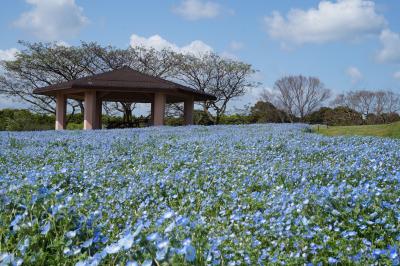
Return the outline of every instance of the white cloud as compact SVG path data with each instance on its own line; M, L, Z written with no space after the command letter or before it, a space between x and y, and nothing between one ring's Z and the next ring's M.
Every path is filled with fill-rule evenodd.
M228 51L224 51L219 55L222 57L226 59L235 60L239 60L238 56L237 56L234 54Z
M383 46L382 50L378 53L377 57L378 61L383 62L393 62L395 63L400 62L400 35L387 29L383 30L380 36L380 40Z
M346 71L347 75L351 78L352 83L354 84L361 80L363 77L363 76L359 69L353 66L351 67L349 67Z
M211 52L213 51L212 47L203 42L199 40L195 40L188 44L180 47L174 43L168 41L163 38L159 35L154 35L147 38L133 34L132 34L130 38L130 45L133 47L142 46L148 48L153 48L157 50L168 49L179 53L199 55Z
M55 45L60 46L67 47L71 47L71 45L69 43L62 40L58 40L60 41L56 41L55 44Z
M6 61L13 60L15 59L15 55L18 53L18 49L14 48L9 48L11 49L1 50L0 51L0 61L4 60Z
M393 76L395 79L400 80L400 71L398 71L394 73Z
M370 0L338 0L333 2L324 0L320 2L317 8L312 8L307 10L295 9L290 10L285 18L279 12L275 11L271 15L264 18L267 31L270 37L274 39L281 40L283 44L288 43L300 44L309 43L322 43L341 40L356 40L367 36L379 34L387 25L384 16L377 14L375 8L375 3Z
M241 50L244 46L244 44L240 42L236 41L232 41L230 44L230 48L232 51L236 51Z
M183 17L188 20L197 20L205 18L213 18L219 15L221 11L221 8L219 4L209 1L206 2L201 0L184 0L177 6L173 7L173 12Z
M75 0L27 0L25 1L33 6L31 10L22 14L19 19L14 22L16 26L27 31L42 40L48 41L52 41L64 38L72 37L76 36L79 32L88 22L88 18L84 16L82 7L76 5Z

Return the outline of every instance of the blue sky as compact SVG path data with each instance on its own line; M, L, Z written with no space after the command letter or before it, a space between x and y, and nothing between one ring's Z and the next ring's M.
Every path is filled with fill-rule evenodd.
M397 16L400 12L400 1L394 0L341 0L319 1L315 0L297 1L282 0L278 1L236 1L198 0L144 1L121 0L115 1L96 0L3 0L0 12L0 59L9 59L20 48L17 44L17 40L38 41L57 41L73 45L82 41L95 41L120 47L139 44L160 47L169 47L183 52L212 50L224 56L235 58L251 64L259 71L255 78L263 84L232 105L237 107L257 101L261 89L273 87L275 80L286 74L301 74L319 77L327 87L338 93L348 90L361 88L378 89L391 89L400 92L400 21ZM3 98L0 102L0 108L11 105Z

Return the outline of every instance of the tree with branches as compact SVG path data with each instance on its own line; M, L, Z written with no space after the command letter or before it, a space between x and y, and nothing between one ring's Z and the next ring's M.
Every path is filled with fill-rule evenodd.
M364 118L368 117L369 115L374 114L380 116L384 114L391 114L395 113L400 110L400 95L392 91L388 90L379 90L375 91L363 89L364 90L349 91L349 92L337 95L337 96L332 103L333 106L344 106L352 109L362 114Z
M34 111L45 113L51 113L55 114L55 99L51 97L36 95L32 93L34 89L73 80L90 75L96 74L120 68L124 66L128 66L139 71L155 76L166 78L171 77L175 67L173 52L165 50L161 51L139 47L131 47L127 49L120 49L110 46L103 47L96 43L83 43L79 46L69 47L58 45L54 43L35 43L19 42L25 47L16 56L16 60L2 62L4 72L0 77L0 93L25 102L29 103ZM118 103L104 103L104 107L107 112L121 111L124 115L124 119L128 121L132 119L132 111L135 107L134 103L124 102ZM68 99L68 106L72 111L72 115L78 108L82 114L85 108L82 101Z
M230 101L245 94L247 90L257 85L251 79L251 75L255 72L250 65L237 61L224 58L214 53L205 54L197 57L189 54L178 54L171 50L166 49L161 51L142 47L131 47L122 49L111 46L102 46L96 43L82 43L78 46L62 46L55 43L37 43L19 42L25 48L17 54L15 60L2 62L4 73L0 75L0 93L30 103L33 110L43 113L55 113L55 98L33 94L34 89L77 79L83 77L117 69L126 66L149 75L181 82L197 90L213 94L217 97L217 101L208 101L202 104L203 110L214 123L218 124L221 117L225 112ZM135 104L131 102L120 102L116 103L104 103L103 107L107 113L122 112L124 116L124 121L130 122ZM78 109L83 114L84 108L82 101L68 100L68 105L73 113ZM182 110L182 106L177 105L175 110Z
M287 76L280 79L275 82L274 87L272 91L263 91L262 97L267 101L272 103L286 112L289 116L292 122L294 117L299 117L302 122L306 116L320 107L330 96L330 92L318 78L314 77L307 77L300 75L298 76Z
M244 95L249 89L259 85L250 78L256 72L250 65L242 62L224 58L214 53L210 53L197 57L190 55L178 55L179 60L177 74L176 78L188 86L200 91L212 94L218 98L214 101L207 101L201 104L203 110L215 124L219 124L221 117L225 112L230 101Z

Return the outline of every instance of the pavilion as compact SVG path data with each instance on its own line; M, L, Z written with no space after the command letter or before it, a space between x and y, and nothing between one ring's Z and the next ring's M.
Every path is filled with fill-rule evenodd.
M162 126L164 122L165 107L166 103L184 103L184 121L187 126L193 123L193 116L194 102L199 101L216 100L215 96L160 78L141 73L128 67L123 67L119 69L58 84L35 89L32 93L43 95L51 96L56 98L56 118L55 129L60 130L65 129L66 123L66 116L67 98L84 101L84 130L101 129L102 102L107 101L122 102L151 103L151 117L152 125L157 126Z

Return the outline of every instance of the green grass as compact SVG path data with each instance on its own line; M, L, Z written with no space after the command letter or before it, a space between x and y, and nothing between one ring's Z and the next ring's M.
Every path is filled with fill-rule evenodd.
M71 122L67 124L67 129L70 130L82 130L83 128L83 123L73 123Z
M352 135L369 136L387 137L396 138L400 138L400 122L390 124L374 125L350 126L332 126L325 128L319 127L319 131L317 127L314 127L314 131L328 136Z

